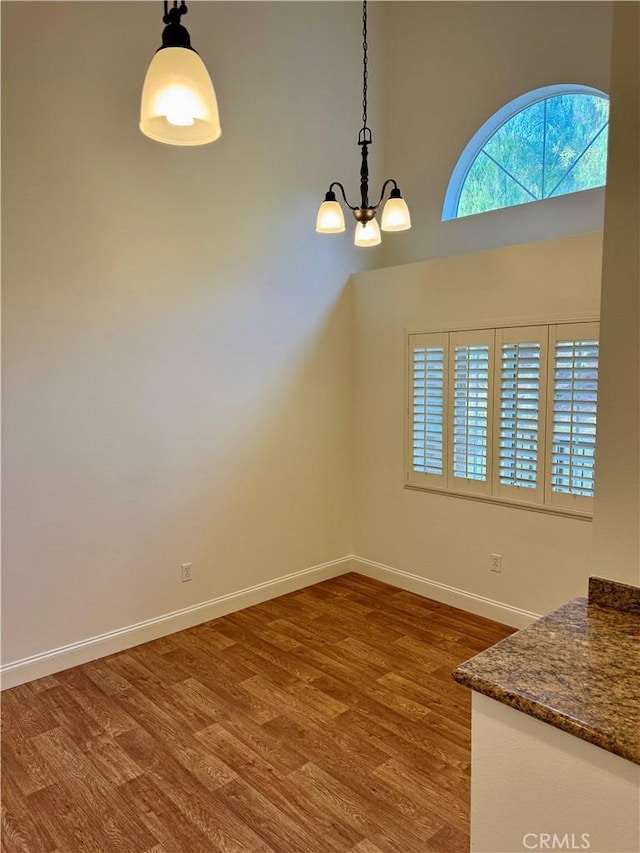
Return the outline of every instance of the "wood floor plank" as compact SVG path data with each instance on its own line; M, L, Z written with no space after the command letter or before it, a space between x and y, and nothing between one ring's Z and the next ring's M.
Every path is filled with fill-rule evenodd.
M10 780L11 784L25 796L55 783L57 778L55 773L41 756L32 744L31 739L25 737L20 727L6 718L7 709L3 697L2 706L3 723L2 730L2 759L3 781Z
M240 820L250 820L253 831L270 846L281 853L298 853L303 850L307 853L327 853L323 839L308 831L300 822L296 822L278 808L257 789L243 780L239 779L227 785L224 790L225 800Z
M332 766L346 764L350 767L359 765L368 773L388 760L387 754L368 743L365 745L340 727L339 723L333 724L327 722L323 724L313 723L300 714L290 711L264 725L266 730L280 738L295 744L299 752L320 766Z
M219 795L220 790L204 784L202 778L196 778L174 757L169 749L163 749L161 741L155 739L142 728L122 734L118 740L123 749L142 767L155 786L164 791L171 802L167 815L169 822L180 813L206 837L208 846L203 849L215 853L246 853L255 849L260 843L250 824L238 819L229 807L224 796Z
M140 825L128 804L121 796L116 786L110 784L96 773L85 755L62 728L56 728L33 738L35 746L52 768L56 768L63 773L66 787L73 791L74 807L91 826L91 832L107 849L116 853L132 853L143 850L153 843L153 839Z
M133 689L121 695L121 702L138 725L138 729L144 729L157 740L170 749L171 754L184 768L188 774L199 781L206 789L211 790L222 786L235 779L236 773L217 755L200 749L189 731L177 727L173 717L150 699L138 691Z
M28 808L34 823L46 830L61 851L77 851L77 853L97 853L106 847L104 836L99 831L97 836L95 822L83 807L76 804L76 793L72 794L64 783L60 781L55 785L36 791L28 797ZM2 840L4 846L4 836Z
M306 737L307 752L314 765L328 773L338 781L350 789L356 796L369 805L369 811L376 814L384 813L386 823L408 821L426 835L432 834L444 825L443 820L433 811L418 807L408 798L395 788L378 779L372 782L372 761L364 761L361 754L354 752L353 745L356 741L347 742L343 734L338 749L327 749L326 738L320 733L316 738ZM277 724L280 731L289 733L291 737L300 737L300 730L293 727L293 723L284 716L279 720L268 724L275 729ZM381 765L379 757L375 766L383 766L385 762Z
M250 720L237 714L227 716L218 723L197 733L195 738L208 742L212 730L221 729L239 745L244 755L250 754L252 760L261 760L285 775L306 763L307 758L289 742L275 736L270 733L265 726L257 726ZM244 766L237 754L231 762L225 759L225 755L223 751L216 750L216 754L223 758L229 766L236 768Z
M428 840L406 822L399 828L397 822L390 818L388 809L381 813L373 808L371 803L363 802L353 794L349 787L341 784L336 778L310 762L302 768L290 775L290 779L323 808L354 826L366 837L373 837L383 853L397 853L401 850L405 853L429 853Z
M132 728L134 724L118 703L113 701L92 681L81 667L75 667L57 675L59 682L81 707L86 715L96 721L104 731L112 735L117 735Z
M329 624L323 624L321 632L317 631L309 621L305 619L303 613L290 610L285 613L270 623L272 628L289 637L298 640L300 644L315 644L320 637L323 645L328 646L344 640L349 636L348 632L336 628Z
M1 824L0 833L8 853L47 853L55 849L55 845L45 827L33 821L27 807L27 801L19 796L17 791L12 790L11 786L3 783L2 787Z
M147 773L120 786L122 793L133 805L145 826L154 837L158 839L167 853L180 853L187 850L207 850L211 847L209 838L203 828L184 811L165 793L164 786L155 782Z
M461 785L460 797L444 797L441 790L434 789L440 784L440 780L435 781L431 776L414 767L410 767L398 759L390 759L386 764L376 769L374 774L405 793L406 795L415 799L417 803L430 804L432 808L438 809L447 824L461 831L465 831L468 825L467 810L467 804L463 798L464 792Z
M349 853L381 853L380 849L373 844L368 840L365 839L353 848Z
M11 730L13 736L12 741L15 745L26 745L32 736L43 733L56 726L57 722L48 709L38 698L40 691L32 689L30 683L2 692L2 710L3 730L6 728Z
M469 846L470 696L450 678L454 665L512 632L506 627L356 574L348 574L5 692L2 704L2 853L463 853Z
M314 836L321 838L326 848L336 853L346 852L360 837L347 826L318 813L300 791L290 785L287 778L288 773L303 766L306 760L302 759L295 768L286 769L279 767L271 761L272 755L267 759L252 750L241 740L230 733L223 725L213 727L198 734L210 745L215 746L216 751L227 756L227 761L232 762L242 780L258 791L278 809Z

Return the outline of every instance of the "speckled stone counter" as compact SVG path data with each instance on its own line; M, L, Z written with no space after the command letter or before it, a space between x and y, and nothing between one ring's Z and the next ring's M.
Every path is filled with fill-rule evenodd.
M590 581L590 600L578 598L460 665L454 671L453 676L457 682L635 763L640 765L640 589L592 577Z

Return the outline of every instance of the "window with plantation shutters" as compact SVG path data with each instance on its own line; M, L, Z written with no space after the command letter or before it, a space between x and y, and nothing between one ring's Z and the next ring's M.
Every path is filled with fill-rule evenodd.
M498 467L496 489L497 495L527 502L537 502L542 498L544 487L542 445L544 439L547 336L547 326L496 330L499 384L496 396L496 454Z
M550 328L550 344L553 354L553 401L549 418L548 483L549 501L554 506L591 509L595 487L595 464L599 343L597 324L567 324Z
M489 491L490 437L490 425L489 402L494 336L492 331L450 333L450 369L452 373L451 422L452 463L450 473L450 484L473 493L485 493Z
M409 335L409 393L408 404L407 485L449 493L588 517L591 513L595 484L595 450L597 417L598 323L566 322L557 325L543 324Z
M424 482L443 482L446 475L446 424L445 401L447 378L447 335L435 334L429 335L412 336L410 389L411 453L413 473Z

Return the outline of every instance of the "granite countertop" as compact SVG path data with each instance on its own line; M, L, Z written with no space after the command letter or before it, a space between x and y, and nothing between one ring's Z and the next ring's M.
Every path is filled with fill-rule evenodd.
M592 577L589 583L589 599L577 598L562 607L458 666L452 674L457 682L640 765L640 588Z

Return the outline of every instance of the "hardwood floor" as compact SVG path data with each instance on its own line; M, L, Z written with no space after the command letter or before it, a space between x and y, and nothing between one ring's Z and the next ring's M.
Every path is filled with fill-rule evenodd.
M2 696L2 853L356 853L465 853L469 847L470 695L449 676L454 665L510 634L512 629L351 573L150 643L4 692Z

